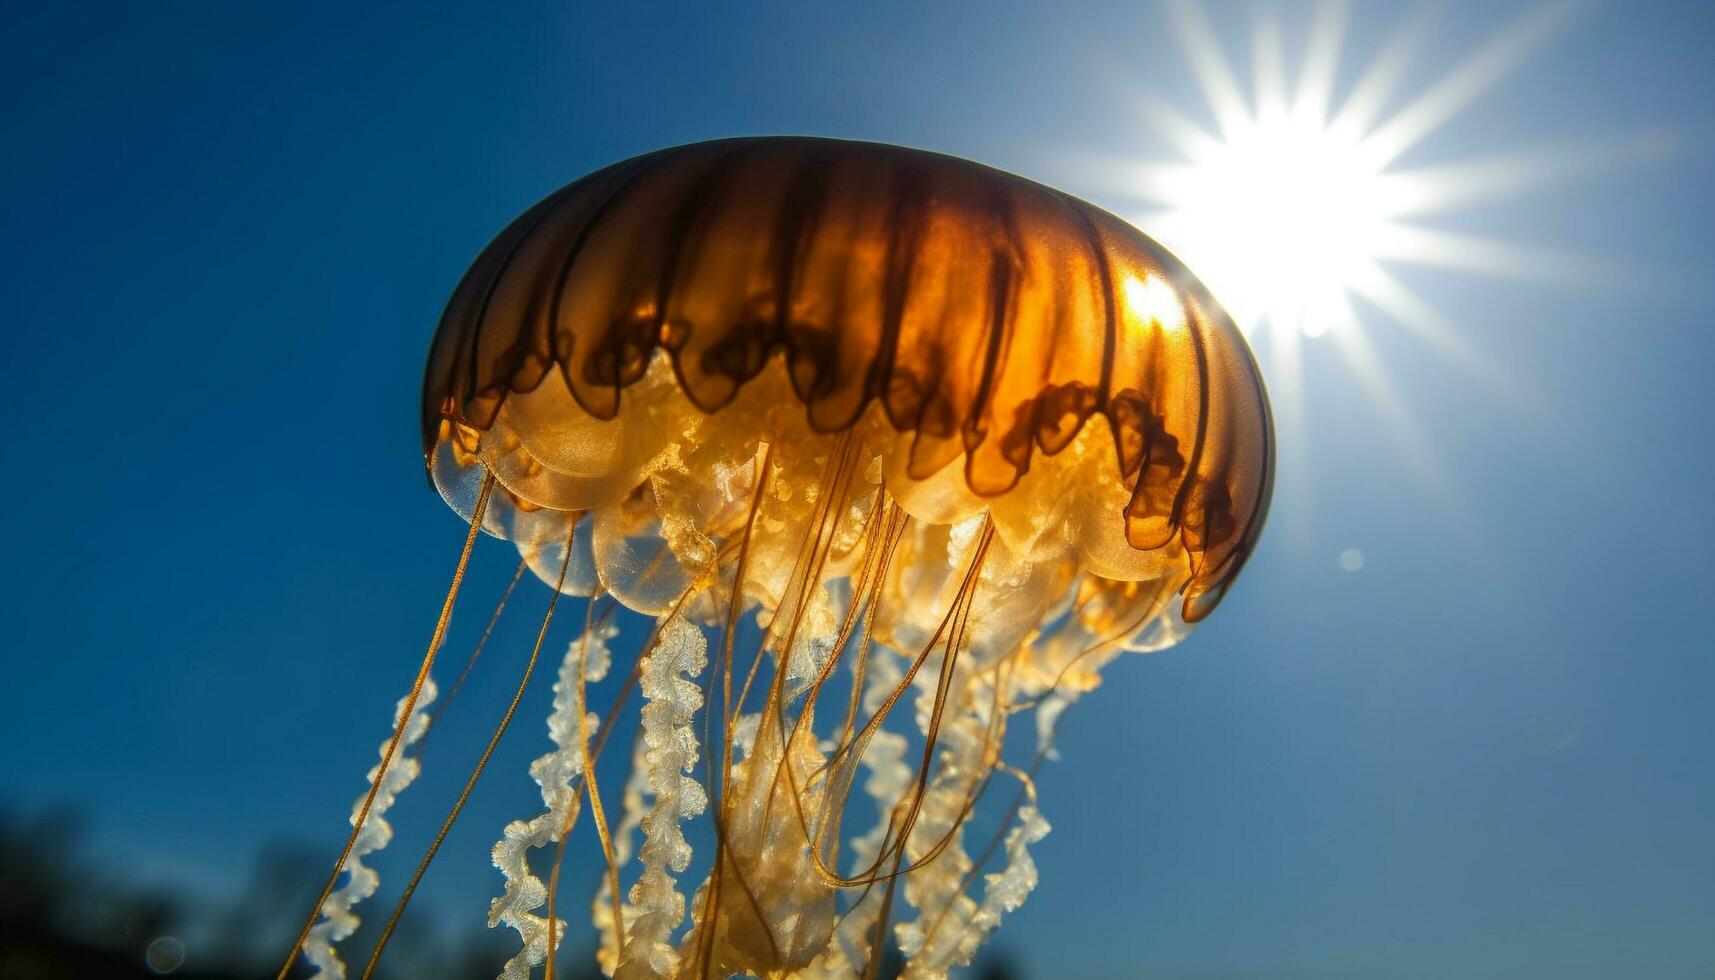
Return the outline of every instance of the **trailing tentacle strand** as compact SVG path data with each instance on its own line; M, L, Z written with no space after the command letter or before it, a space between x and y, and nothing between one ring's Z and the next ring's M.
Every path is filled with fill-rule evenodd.
M366 774L369 785L374 788L378 775L382 779L372 796L367 790L354 801L351 822L358 831L345 864L348 880L321 904L322 918L310 931L303 945L303 955L316 971L312 976L341 980L347 975L345 965L337 951L337 945L355 932L361 921L353 910L357 904L374 895L379 885L379 874L362 860L386 847L393 837L393 829L384 816L399 796L420 775L420 761L408 752L429 731L431 706L439 693L432 678L426 679L413 709L410 696L399 699L394 715L394 726L403 728L396 755L382 774L393 738L383 741L378 750L382 760Z
M491 902L487 918L491 927L505 926L517 932L523 945L499 973L502 980L527 980L533 967L541 965L547 954L549 920L536 913L547 901L546 884L529 869L530 852L559 840L561 834L575 823L581 800L580 779L587 747L580 732L593 730L600 718L589 713L583 697L586 686L605 677L613 658L607 644L619 631L613 625L604 623L594 625L568 645L560 667L547 729L555 748L533 761L529 771L540 787L545 810L533 818L509 823L491 851L494 864L505 880L503 893Z

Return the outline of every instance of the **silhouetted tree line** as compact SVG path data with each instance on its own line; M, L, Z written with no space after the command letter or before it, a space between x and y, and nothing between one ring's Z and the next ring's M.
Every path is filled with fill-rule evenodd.
M0 810L0 980L126 980L167 975L184 980L271 980L325 877L324 857L298 845L275 845L264 848L254 863L244 892L230 905L135 884L84 854L84 820L74 809L58 807L23 815ZM491 980L514 949L513 933L476 926L454 937L409 912L402 918L376 976L381 980ZM371 915L342 947L349 960L372 948L383 916ZM166 936L184 943L182 964L167 957L152 968L148 956L151 944ZM1017 975L1002 956L989 955L974 975L981 980L1010 980ZM567 980L592 980L601 976L587 956L570 971L556 971ZM882 977L896 977L901 964L896 954L883 964ZM310 972L300 963L294 976Z
M301 846L278 844L264 848L254 862L242 895L229 904L135 884L121 868L103 867L85 853L82 815L70 808L56 807L24 815L0 810L0 980L125 980L165 975L190 980L271 980L325 877L326 856ZM513 935L477 926L452 936L407 911L376 974L378 978L492 979L512 950ZM146 956L151 942L169 936L184 942L183 963L170 970L152 969ZM371 915L343 948L349 959L371 949L383 916ZM599 975L581 971L567 980ZM294 976L310 972L300 963Z

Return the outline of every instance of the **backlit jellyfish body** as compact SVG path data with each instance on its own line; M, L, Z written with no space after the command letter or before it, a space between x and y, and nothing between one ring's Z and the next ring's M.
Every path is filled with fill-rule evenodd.
M503 976L526 977L565 939L567 905L531 867L528 852L593 828L608 866L592 911L602 969L619 977L872 976L895 945L910 976L938 976L963 963L1037 882L1028 846L1049 831L1032 783L1063 712L1119 653L1167 647L1213 610L1254 548L1269 501L1273 471L1270 411L1253 357L1227 315L1176 259L1128 224L1064 193L968 161L892 146L806 138L754 138L703 143L644 155L586 176L528 210L480 254L452 297L435 337L424 382L423 439L433 484L474 529L514 542L528 568L562 593L618 604L655 622L639 653L619 657L608 617L596 617L566 653L549 727L556 748L534 766L546 809L507 828L494 856L504 875L489 917L524 938ZM641 696L641 720L624 786L589 779L610 719L584 703L584 688L611 667ZM708 841L692 876L692 838Z

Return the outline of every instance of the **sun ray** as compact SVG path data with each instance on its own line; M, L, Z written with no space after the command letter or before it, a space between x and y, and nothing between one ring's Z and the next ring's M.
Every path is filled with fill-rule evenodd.
M1376 258L1455 270L1493 277L1604 285L1614 278L1611 267L1603 261L1567 251L1511 243L1484 236L1446 231L1398 222L1387 221L1379 224L1371 243L1371 254Z
M1465 509L1459 487L1447 474L1455 471L1438 457L1433 445L1406 406L1366 332L1360 329L1345 329L1331 332L1331 339L1349 367L1351 376L1363 387L1379 421L1387 431L1389 440L1410 472L1411 478L1439 504L1450 509Z
M1149 94L1144 100L1141 108L1145 122L1156 132L1171 143L1187 157L1194 159L1215 151L1221 145L1219 138L1161 99Z
M1378 263L1371 262L1352 283L1354 293L1375 305L1444 358L1467 373L1480 377L1487 377L1498 385L1505 383L1490 359L1484 357L1452 323L1406 284Z
M1268 333L1271 404L1282 447L1277 464L1278 478L1283 486L1306 487L1310 481L1310 429L1304 424L1305 408L1301 344L1295 331L1275 330ZM1310 495L1306 493L1277 494L1276 515L1270 519L1277 521L1290 547L1301 549L1309 546L1311 531Z
M1253 81L1255 103L1258 118L1278 117L1286 112L1286 80L1284 64L1284 36L1278 20L1271 12L1260 15L1252 37Z
M1492 526L1467 495L1455 477L1459 470L1440 456L1429 437L1406 406L1367 333L1360 329L1335 331L1331 336L1351 375L1363 387L1378 420L1417 489L1446 516L1443 533L1456 537L1472 554L1482 553L1496 537ZM1480 567L1491 583L1498 580L1495 566L1484 563Z
M1490 157L1392 172L1382 178L1390 187L1390 214L1396 217L1420 217L1451 212L1541 187L1559 175L1566 176L1587 168L1589 164L1580 164L1581 153L1563 151L1547 152L1513 152Z
M1482 388L1486 394L1504 406L1510 415L1532 425L1541 425L1548 415L1544 399L1527 378L1506 370L1505 365L1478 348L1469 337L1414 290L1379 264L1372 264L1368 273L1352 283L1353 294L1372 304L1434 353Z
M1239 84L1221 49L1211 26L1198 8L1185 0L1179 0L1170 6L1170 21L1223 136L1229 137L1248 123L1250 114L1246 108Z
M1381 46L1329 123L1328 129L1340 132L1362 133L1372 127L1387 101L1392 95L1419 54L1423 36L1423 13L1420 9L1417 15L1400 23Z
M1391 213L1395 218L1449 213L1509 196L1538 191L1571 180L1586 178L1624 167L1657 162L1674 152L1678 142L1672 133L1657 129L1643 129L1625 136L1606 140L1543 145L1449 163L1392 171L1382 177L1393 187Z
M1450 474L1387 372L1365 318L1389 320L1523 420L1540 419L1545 409L1396 271L1407 266L1501 279L1607 286L1634 272L1620 263L1429 221L1622 163L1664 154L1672 141L1658 132L1597 144L1505 148L1491 155L1400 165L1405 156L1434 137L1575 19L1583 0L1543 0L1511 19L1415 91L1405 89L1424 56L1427 6L1400 21L1347 82L1341 70L1352 12L1348 0L1318 0L1297 51L1289 51L1280 8L1263 5L1252 18L1246 78L1240 77L1203 9L1183 1L1166 5L1167 22L1213 119L1212 126L1149 94L1124 93L1123 99L1175 157L1082 161L1079 172L1139 207L1129 215L1196 271L1265 354L1282 444L1307 450L1306 415L1312 373L1305 339L1326 336L1420 488L1450 512L1465 511ZM1306 530L1309 514L1286 513L1286 524ZM1283 482L1308 478L1284 461Z
M1349 10L1347 3L1326 0L1315 5L1292 111L1298 117L1313 125L1321 126L1326 123L1332 102L1334 86Z
M1486 92L1506 74L1567 25L1581 4L1553 1L1535 5L1477 49L1466 60L1378 128L1370 138L1384 162L1391 162L1442 126Z

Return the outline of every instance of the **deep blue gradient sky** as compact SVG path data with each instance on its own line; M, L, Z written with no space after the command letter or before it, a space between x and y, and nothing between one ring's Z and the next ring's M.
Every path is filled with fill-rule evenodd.
M422 479L415 424L422 358L440 306L473 254L519 210L581 173L652 148L731 134L807 132L927 146L1023 172L1122 211L1130 205L1076 164L1088 155L1168 156L1135 112L1142 92L1207 118L1160 8L1150 4L781 5L738 12L661 5L13 5L0 32L0 71L8 99L0 224L8 480L0 590L0 801L17 808L70 799L90 812L98 851L133 879L230 895L261 843L290 838L331 853L444 589L462 529ZM1115 664L1103 689L1073 710L1041 791L1054 832L1036 848L1044 882L999 938L1032 976L1293 977L1694 977L1715 973L1715 558L1715 354L1710 279L1715 249L1715 16L1702 3L1594 5L1408 159L1422 166L1511 150L1617 146L1643 135L1662 150L1490 202L1439 224L1610 262L1611 275L1534 281L1404 269L1502 381L1488 386L1373 310L1363 311L1390 385L1442 465L1440 487L1417 474L1349 366L1326 341L1304 347L1305 427L1283 433L1274 526L1222 610L1178 650ZM423 889L424 910L462 927L480 918L497 881L485 852L503 822L535 809L524 767L544 746L545 676ZM419 844L503 700L545 590L535 587L452 713L416 804L397 811L408 849ZM1519 12L1501 2L1432 11L1403 92L1419 90ZM514 561L492 540L479 551L459 629L476 630ZM1353 12L1342 86L1399 19L1377 4ZM1230 54L1243 65L1253 7L1221 4L1210 15ZM1308 7L1277 7L1293 52ZM1337 561L1351 547L1366 557L1356 573Z

